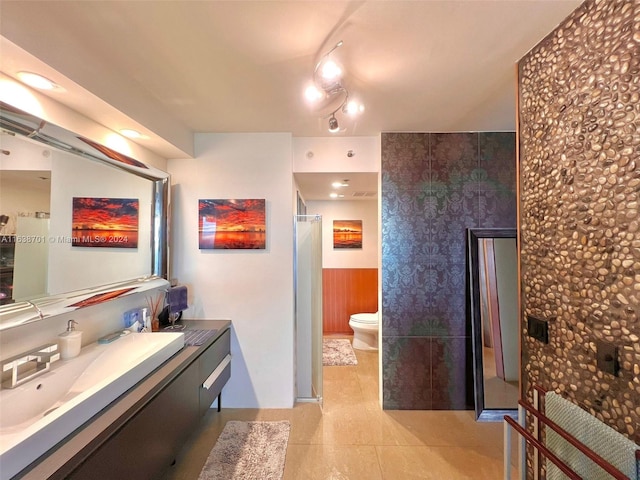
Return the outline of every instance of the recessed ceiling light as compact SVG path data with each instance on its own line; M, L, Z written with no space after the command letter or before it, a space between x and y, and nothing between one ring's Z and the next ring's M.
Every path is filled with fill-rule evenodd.
M328 195L332 198L338 198L338 194L334 192L333 192Z
M131 129L122 129L121 128L120 133L126 137L133 139L137 139L142 137L141 133L135 130Z
M348 187L349 185L348 180L344 180L343 182L337 181L332 183L332 187L337 188L344 187Z
M52 90L58 88L58 86L56 83L45 77L31 72L22 71L17 73L17 75L21 81L30 86L36 88L44 90Z

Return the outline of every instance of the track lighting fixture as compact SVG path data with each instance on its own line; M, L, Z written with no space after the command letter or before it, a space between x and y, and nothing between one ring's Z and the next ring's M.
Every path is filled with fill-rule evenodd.
M331 50L322 56L316 65L313 74L311 84L306 88L304 95L310 105L320 111L329 112L320 115L324 118L328 118L328 126L329 132L334 133L341 131L335 114L339 112L352 116L364 112L364 106L350 98L350 94L344 84L344 71L342 67L333 57L333 52L344 44L340 40Z

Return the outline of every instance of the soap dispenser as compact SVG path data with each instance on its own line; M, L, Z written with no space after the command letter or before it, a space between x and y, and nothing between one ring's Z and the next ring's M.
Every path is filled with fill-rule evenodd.
M68 323L67 330L59 335L59 350L62 359L68 359L76 357L80 353L82 337L82 332L75 329L77 322L73 320L69 320Z

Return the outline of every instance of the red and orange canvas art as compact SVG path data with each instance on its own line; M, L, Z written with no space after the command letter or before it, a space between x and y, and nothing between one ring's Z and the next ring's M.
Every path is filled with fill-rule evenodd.
M198 236L200 249L266 249L266 211L264 199L200 199L198 204L199 218L199 227Z
M358 249L362 248L362 220L333 220L333 243L334 249L339 248L345 248Z
M72 201L72 246L85 247L137 248L138 238L138 221L139 203L138 199L107 198L74 197Z

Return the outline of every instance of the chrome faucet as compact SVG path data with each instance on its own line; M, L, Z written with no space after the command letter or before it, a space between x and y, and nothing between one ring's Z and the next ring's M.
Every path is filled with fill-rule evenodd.
M52 363L60 359L60 355L57 344L48 344L31 351L6 360L2 362L2 373L4 378L5 372L9 372L7 381L2 384L2 388L14 388L50 370Z

